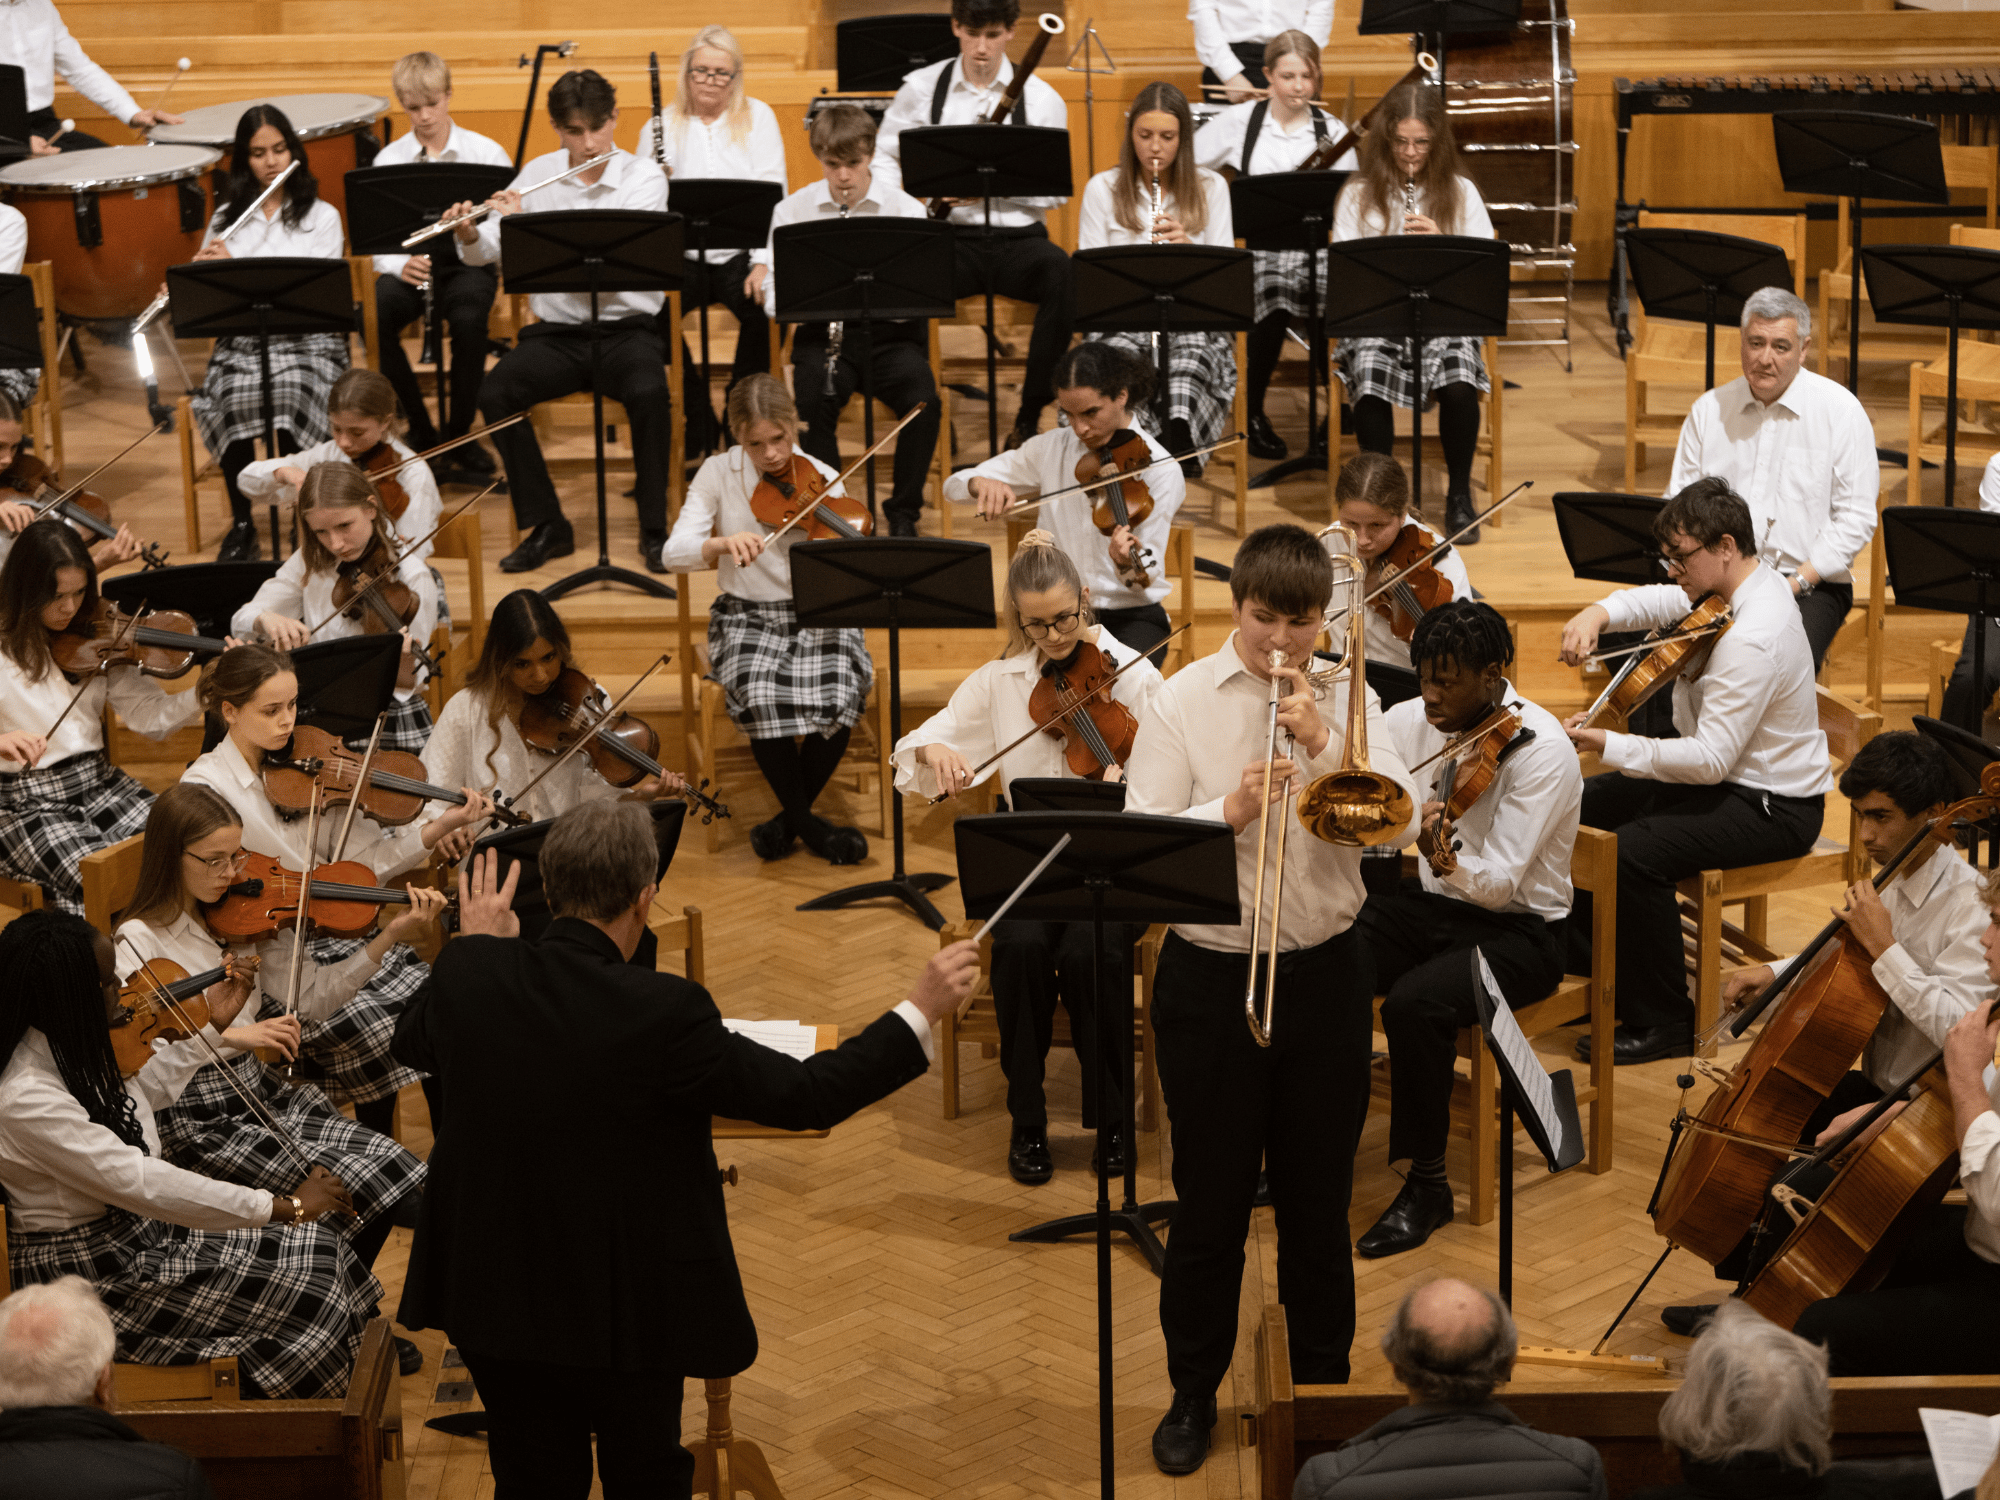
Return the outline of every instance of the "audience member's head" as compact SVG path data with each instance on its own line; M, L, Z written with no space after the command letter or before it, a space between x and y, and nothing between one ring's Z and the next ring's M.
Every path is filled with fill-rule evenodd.
M1819 1475L1831 1464L1828 1358L1826 1350L1778 1326L1734 1298L1724 1300L1690 1352L1682 1385L1664 1404L1659 1418L1662 1437L1691 1461L1720 1466L1747 1455L1770 1454L1788 1467Z
M116 1335L110 1318L87 1279L68 1275L53 1282L27 1286L0 1301L0 1409L85 1405L110 1406Z
M1382 1347L1397 1377L1420 1404L1447 1406L1477 1406L1489 1400L1495 1387L1510 1378L1518 1347L1516 1327L1505 1305L1494 1294L1456 1279L1436 1279L1417 1288L1403 1299L1382 1338Z

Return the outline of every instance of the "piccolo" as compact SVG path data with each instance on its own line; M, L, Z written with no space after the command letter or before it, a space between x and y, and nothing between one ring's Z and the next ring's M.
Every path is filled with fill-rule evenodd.
M443 219L407 237L401 242L402 248L408 249L444 234L453 232L459 227L479 222L491 211L490 205L483 204L462 215L449 219ZM557 175L520 189L518 194L523 198L543 188L558 183L602 165L612 157L614 151L608 150L592 156L583 162Z
M228 226L216 235L213 244L224 245L245 224L249 222L262 207L282 186L291 174L303 164L302 159L294 158ZM166 309L169 299L168 291L164 287L134 322L132 331L136 335L141 333Z

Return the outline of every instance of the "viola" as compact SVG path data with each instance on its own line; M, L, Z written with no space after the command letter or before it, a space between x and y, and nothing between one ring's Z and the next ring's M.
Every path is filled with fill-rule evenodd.
M1416 623L1429 611L1453 599L1455 592L1453 585L1437 568L1431 554L1439 539L1415 521L1404 524L1394 542L1374 563L1369 571L1388 586L1369 606L1389 621L1394 636L1405 642L1411 641Z
M1154 499L1142 476L1154 461L1143 436L1129 429L1119 429L1102 445L1085 453L1073 470L1077 484L1086 484L1115 475L1123 476L1097 490L1092 512L1092 522L1108 538L1120 527L1135 528L1153 514ZM1132 587L1142 589L1150 585L1157 560L1134 536L1133 552L1119 569L1120 577Z
M326 731L310 725L297 724L286 752L265 755L260 779L268 799L279 813L292 819L310 812L316 796L323 811L355 802L363 756ZM422 759L408 752L378 749L369 767L368 785L359 791L360 811L384 827L401 827L415 820L428 799L462 807L467 801L464 793L423 781ZM503 806L495 805L494 816L512 825L526 820Z
M51 634L50 648L58 667L73 677L88 676L117 664L136 666L144 675L173 679L187 673L197 656L217 656L227 649L227 641L197 634L193 617L181 611L156 610L128 613L101 596L89 618L79 613L65 630Z
M1046 663L1029 699L1029 712L1036 722L1045 725L1047 734L1063 739L1065 764L1079 778L1101 780L1112 766L1124 766L1131 753L1137 729L1136 715L1107 691L1114 670L1106 652L1086 640L1065 661Z
M1660 641L1646 652L1633 652L1586 714L1582 724L1589 726L1605 715L1625 720L1641 705L1678 678L1698 676L1721 635L1727 631L1733 618L1728 603L1716 594L1705 595L1682 620L1665 632L1653 632L1648 638Z
M368 866L351 860L315 865L308 881L270 855L247 854L242 878L230 887L219 901L202 906L203 921L217 938L232 945L265 942L296 923L302 903L313 930L323 935L340 938L362 938L373 932L383 906L412 904L407 890L381 886Z
M601 687L576 667L566 667L542 694L525 697L516 726L524 743L549 755L559 755L577 745L577 751L608 784L621 788L633 786L646 777L665 776L665 769L656 759L660 743L657 732L639 716L621 712L610 723L599 723L605 701ZM731 816L728 807L696 787L684 785L675 793L704 811L703 822Z
M408 507L410 496L394 475L401 470L405 460L387 438L351 461L369 475L385 508L393 520L400 521Z
M825 495L831 484L806 455L796 452L782 474L762 473L750 499L752 513L760 523L775 531L792 525L802 512L811 511L796 527L810 540L842 539L853 540L873 534L874 520L864 504L851 497Z
M59 516L85 535L110 541L118 535L108 502L100 495L87 489L62 499L57 477L44 461L33 454L21 452L0 476L0 486L27 497L27 503L40 507L56 501L44 514ZM152 542L139 545L144 568L150 570L166 566L168 555Z
M154 1055L152 1042L185 1040L209 1024L211 1017L204 991L217 982L249 972L243 960L232 957L225 965L190 976L184 968L164 959L153 959L136 971L119 992L119 1006L109 1019L110 1035L121 1076L129 1077L139 1072Z

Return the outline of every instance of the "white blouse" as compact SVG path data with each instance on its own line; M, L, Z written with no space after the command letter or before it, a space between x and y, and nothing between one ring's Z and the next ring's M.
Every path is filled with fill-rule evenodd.
M0 654L0 728L43 734L62 717L36 767L42 770L77 756L105 750L103 713L107 697L129 729L157 741L201 716L195 692L167 693L158 680L126 666L95 676L82 690L81 698L63 715L78 687L54 666L40 680L30 682L22 668L9 657ZM0 776L16 774L27 768L17 761L0 759Z
M1392 194L1387 209L1387 221L1374 212L1364 217L1361 207L1362 180L1357 176L1349 179L1336 201L1332 239L1337 242L1402 234L1404 218L1403 198L1400 193ZM1494 228L1479 190L1471 179L1461 176L1458 180L1461 197L1459 217L1454 225L1438 225L1443 233L1480 238L1494 238ZM1420 213L1431 218L1428 190L1418 189L1417 198Z
M705 570L701 545L713 535L730 535L748 531L762 534L768 531L751 510L751 496L763 475L741 446L735 446L706 460L690 485L662 555L670 571L686 573ZM808 523L802 521L766 550L747 568L739 567L725 552L717 561L719 590L743 599L762 602L789 600L792 596L789 554L793 545L806 538ZM836 477L837 471L797 449L828 481ZM845 495L844 484L829 491L834 496Z
M1289 127L1279 126L1275 110L1267 110L1250 158L1251 176L1296 170L1315 150L1319 141L1310 110L1301 112ZM1199 165L1208 169L1241 171L1243 142L1256 102L1246 102L1223 109L1196 130L1194 145ZM1347 131L1344 123L1324 108L1319 108L1321 123L1331 139L1337 139ZM1358 164L1355 152L1350 149L1335 166L1336 170L1351 171Z
M289 931L259 944L224 945L194 916L184 913L160 928L135 919L121 923L116 932L116 966L121 983L129 981L144 959L175 963L193 975L221 966L228 953L259 958L257 985L230 1026L248 1026L266 1014L282 1014L289 985L293 941ZM298 1000L298 1014L305 1020L323 1020L343 1007L380 969L364 945L349 956L332 964L317 965L308 957ZM195 1048L197 1067L214 1060L196 1043L175 1044ZM225 1059L237 1055L234 1048L221 1042Z
M422 753L427 779L438 785L515 793L548 766L553 757L526 745L512 719L502 714L497 731L487 723L487 695L468 688L455 693L442 710ZM542 779L515 809L533 821L551 819L580 804L622 794L594 771L588 757L579 753Z
M335 259L344 257L345 237L339 213L323 200L315 200L294 229L285 225L282 209L268 216L261 212L233 234L226 247L231 258L246 258L288 256ZM218 211L203 239L204 247L217 237L220 215Z
M1364 648L1368 661L1384 663L1408 670L1412 667L1410 645L1395 634L1393 621L1371 605L1364 614ZM1452 598L1461 600L1474 598L1471 582L1460 550L1454 546L1432 560L1432 565L1452 587ZM1337 654L1344 652L1347 626L1347 612L1344 607L1330 617L1328 628ZM1429 526L1417 522L1423 551L1443 540ZM1392 597L1386 593L1378 604Z
M303 547L294 551L274 576L261 585L255 596L232 616L231 633L244 640L253 635L259 615L269 611L298 621L310 629L317 626L313 638L315 642L387 632L373 616L358 621L337 610L332 599L338 574L331 570L307 572ZM396 577L414 591L418 602L416 615L408 628L413 642L428 647L437 623L438 605L436 582L427 566L416 556L405 556L397 566ZM417 687L395 690L396 701L407 702L420 690L427 676L421 666L416 668Z
M402 516L393 525L407 547L415 544L414 559L421 563L429 558L435 546L431 534L442 515L441 498L435 478L427 463L412 464L393 477L409 501ZM301 451L251 463L239 474L238 485L243 494L254 502L294 505L298 489L277 479L277 470L291 466L307 473L318 463L353 462L332 438ZM390 438L390 447L400 461L415 458L414 451L400 439Z
M1088 249L1150 243L1150 230L1132 231L1117 220L1116 191L1119 169L1110 169L1091 178L1085 189L1079 213L1078 249ZM1231 204L1227 183L1215 172L1200 167L1198 175L1207 209L1207 220L1201 232L1190 237L1195 244L1232 248L1234 239ZM1174 217L1180 217L1174 200L1162 183L1163 209ZM1140 219L1143 224L1149 219L1145 197L1142 193Z
M707 123L672 106L664 112L665 162L669 177L676 180L707 178L768 181L786 189L788 180L783 138L774 111L761 100L747 97L748 127L739 139L725 117ZM655 121L649 116L642 126L635 155L646 161L655 161ZM723 264L742 252L732 249L711 249L704 258L711 264ZM693 259L699 252L689 247L686 256Z

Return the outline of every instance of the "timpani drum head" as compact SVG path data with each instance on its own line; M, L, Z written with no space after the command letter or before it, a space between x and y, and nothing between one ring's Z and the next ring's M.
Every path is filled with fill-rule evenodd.
M366 127L388 112L389 100L379 96L351 93L328 93L256 97L189 110L182 124L152 127L147 133L152 143L185 144L225 147L233 145L238 123L246 110L256 105L271 105L283 112L304 142Z
M198 175L220 160L221 152L206 146L192 145L120 146L21 160L0 170L0 188L25 193L72 193L140 188L179 181Z

